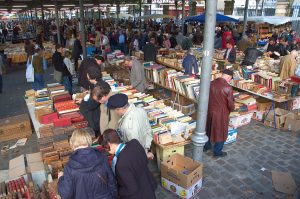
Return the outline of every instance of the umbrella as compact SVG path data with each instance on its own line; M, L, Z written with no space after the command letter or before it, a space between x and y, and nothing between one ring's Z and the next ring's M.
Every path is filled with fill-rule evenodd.
M216 16L216 22L239 22L239 20L232 17L231 17L217 13ZM199 22L203 22L201 23L205 22L205 13L202 13L204 14L194 16L188 17L185 21L189 22L194 21Z

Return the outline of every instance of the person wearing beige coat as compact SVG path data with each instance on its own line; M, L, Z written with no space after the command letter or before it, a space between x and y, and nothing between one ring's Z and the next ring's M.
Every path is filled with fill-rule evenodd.
M297 51L293 50L290 54L285 56L281 58L279 66L280 66L280 76L282 80L289 79L290 77L295 75L296 66L297 66L296 58L298 54Z
M120 118L116 113L115 110L112 110L107 107L107 105L106 105L108 100L113 94L111 91L111 89L108 83L101 80L97 83L92 92L93 99L101 104L100 107L100 131L102 135L104 131L108 129L117 129L118 125L118 122Z

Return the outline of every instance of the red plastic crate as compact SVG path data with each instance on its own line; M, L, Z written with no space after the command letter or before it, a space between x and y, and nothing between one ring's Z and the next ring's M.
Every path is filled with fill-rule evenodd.
M59 127L70 126L71 124L71 119L69 118L60 118L55 120L54 119L53 123L55 127Z
M58 119L58 114L55 112L53 113L41 116L40 119L41 124L48 124L53 123L54 120Z

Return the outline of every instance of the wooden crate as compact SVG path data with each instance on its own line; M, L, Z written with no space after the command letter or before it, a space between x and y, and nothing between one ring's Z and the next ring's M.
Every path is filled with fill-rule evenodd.
M27 114L23 114L21 115L15 116L3 119L0 120L0 142L23 138L30 136L32 134L32 130L29 116Z

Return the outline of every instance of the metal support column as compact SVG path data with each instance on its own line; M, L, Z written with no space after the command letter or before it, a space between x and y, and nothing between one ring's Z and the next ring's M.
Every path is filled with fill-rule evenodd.
M81 29L80 27L81 40L83 55L83 59L86 59L87 58L86 47L86 39L85 26L84 9L83 4L83 0L79 0L80 14L80 25Z
M182 0L182 32L184 35L184 25L185 11L185 0Z
M249 0L246 0L244 11L244 16L243 31L243 36L246 35L247 23L248 14Z
M101 12L100 3L98 6L98 18L100 21L101 17Z
M55 21L57 29L57 38L58 44L61 44L61 40L60 29L60 22L59 18L60 20L59 16L58 5L56 0L55 9L55 16L56 20Z
M141 33L142 25L142 21L141 17L142 9L142 0L139 0L139 30Z
M204 41L203 58L203 62L201 70L200 95L199 93L197 116L197 120L196 129L191 138L193 145L193 159L197 161L202 162L203 148L208 139L205 133L207 116L209 97L210 84L211 80L212 62L214 51L214 34L215 30L216 18L217 0L210 0L206 2L205 22L206 21L204 29Z

